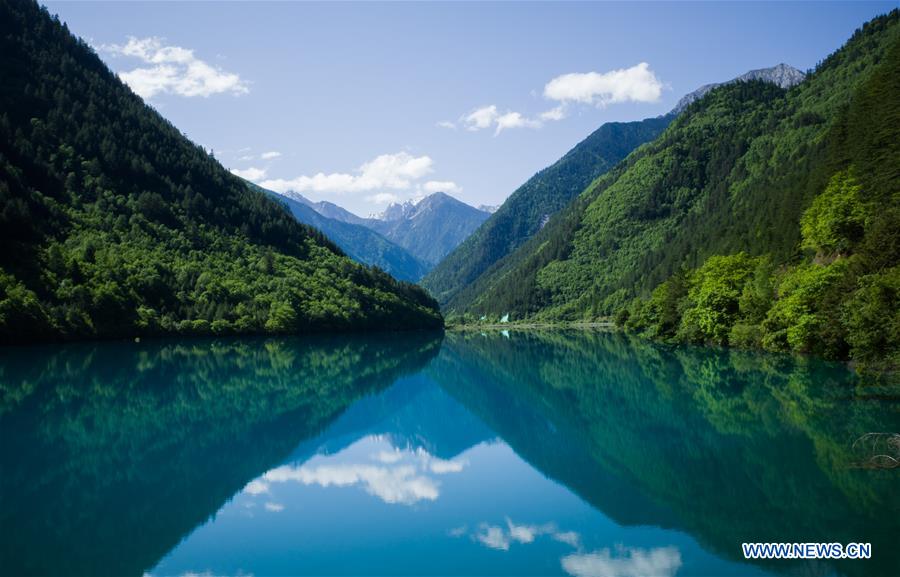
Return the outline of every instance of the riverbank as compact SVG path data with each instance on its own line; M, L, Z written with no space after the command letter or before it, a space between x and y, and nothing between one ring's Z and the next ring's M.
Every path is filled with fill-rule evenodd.
M618 330L619 327L613 322L609 321L595 321L593 322L518 322L496 323L458 324L449 324L445 326L445 330L461 332L470 331L493 330L505 330L520 329L524 330L545 329L585 329L590 328L595 329Z

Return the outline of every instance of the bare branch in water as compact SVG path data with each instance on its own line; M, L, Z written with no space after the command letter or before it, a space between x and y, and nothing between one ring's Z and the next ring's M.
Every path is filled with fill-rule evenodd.
M900 467L900 433L888 433L872 432L861 436L852 443L851 450L856 458L850 465L854 468L877 469L890 469Z

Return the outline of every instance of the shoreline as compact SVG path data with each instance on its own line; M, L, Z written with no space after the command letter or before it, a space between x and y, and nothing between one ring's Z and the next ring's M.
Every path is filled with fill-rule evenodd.
M531 322L509 323L461 324L445 325L445 331L467 331L490 330L505 329L503 330L516 329L564 329L571 328L576 329L595 328L599 328L611 330L619 330L615 323L610 321L601 322L596 321L592 322Z

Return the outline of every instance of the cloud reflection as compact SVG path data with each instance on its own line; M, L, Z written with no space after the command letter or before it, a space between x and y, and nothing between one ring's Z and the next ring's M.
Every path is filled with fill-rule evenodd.
M662 547L649 549L617 547L614 552L607 548L586 552L582 552L582 540L580 534L574 531L560 531L554 522L540 525L517 524L506 517L506 527L484 523L480 524L477 531L471 534L472 539L489 548L501 551L508 551L514 543L525 544L533 543L539 536L548 536L556 541L570 546L577 551L561 558L562 569L574 577L672 577L682 565L681 553L674 547ZM463 526L449 531L451 536L456 537L464 535L467 527Z
M251 495L257 495L267 493L269 490L269 486L265 483L257 479L250 482L244 488L244 492L245 492Z
M490 548L505 551L509 549L511 543L516 542L523 544L532 543L539 535L550 535L556 540L568 543L574 539L577 544L579 534L572 532L560 533L554 524L534 525L516 524L508 518L506 520L507 528L483 523L479 526L479 531L472 536L475 540Z
M567 555L561 559L563 570L575 577L672 577L683 564L679 550L673 546L649 549L629 548L619 548L615 557L608 548L588 553L580 553Z
M343 487L361 484L368 493L380 498L387 503L396 503L411 504L421 500L436 500L439 494L436 482L430 478L416 473L415 467L408 465L389 467L371 465L341 464L313 467L297 467L283 466L272 470L264 475L265 482L278 483L294 481L307 485L316 484L323 487L337 486Z
M371 436L360 440L335 455L315 457L313 461L300 466L285 465L271 470L245 486L244 493L252 496L271 495L273 484L295 482L305 485L317 485L323 487L343 487L358 486L387 503L397 503L409 505L422 501L435 501L440 495L439 482L430 475L444 475L462 472L467 465L467 461L442 459L435 457L423 449L400 449L389 445L385 448L376 447L364 453L370 462L347 462L351 458L359 459L359 449L374 443L384 447L387 438L380 436ZM267 503L266 508L275 511Z

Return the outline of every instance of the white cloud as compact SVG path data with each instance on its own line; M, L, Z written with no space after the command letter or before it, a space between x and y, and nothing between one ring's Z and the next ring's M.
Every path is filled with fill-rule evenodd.
M457 128L456 124L450 121L440 121L436 123L436 126L443 128L454 130Z
M265 178L267 173L266 169L251 167L246 169L230 169L231 173L242 178L253 182L257 182Z
M660 97L664 85L650 69L645 61L629 68L614 70L602 73L595 72L562 74L553 79L544 86L544 97L559 102L575 102L600 106L616 103L632 101L639 102L656 102Z
M590 553L569 554L561 559L563 570L576 577L670 577L675 574L682 564L681 556L679 550L673 546L648 550L636 548L623 548L619 551L620 556L613 557L609 549L604 549Z
M539 116L540 119L544 121L558 121L564 119L566 115L565 105L561 105L541 113Z
M344 173L318 173L312 176L301 176L291 179L274 179L263 181L260 185L280 193L292 190L298 192L312 191L321 193L326 192L342 193L349 192L365 192L383 189L403 190L410 188L413 181L420 179L433 171L433 161L428 155L416 157L404 152L393 154L383 154L360 166L354 174Z
M392 193L383 192L370 195L365 197L365 200L371 203L380 205L387 204L396 203L400 201L400 197Z
M517 542L523 544L533 543L537 537L543 535L549 535L559 541L570 544L579 542L579 535L573 532L559 533L553 523L549 523L542 525L517 525L508 518L506 520L507 525L505 529L499 526L482 523L478 532L473 535L474 539L490 548L507 551L512 543Z
M285 507L282 504L273 502L265 502L264 507L267 511L274 512L279 512L283 511Z
M462 187L451 181L426 181L422 187L425 192L430 194L437 192L454 193L458 193L462 191Z
M100 47L101 51L117 56L136 58L153 66L141 67L119 73L120 78L142 97L148 100L158 94L175 94L187 97L201 96L205 97L221 93L243 94L249 91L248 84L237 75L212 66L196 57L193 50L177 46L165 46L160 38L155 37L141 38L130 37L125 45L105 45Z
M496 121L499 115L496 105L490 105L481 107L462 117L461 121L465 125L467 130L474 131L485 129L491 127Z
M411 505L420 501L435 501L439 496L439 482L429 474L445 474L461 471L464 463L456 461L446 461L432 456L425 450L400 450L386 442L384 438L373 435L360 440L336 454L316 457L305 465L284 465L271 470L245 487L244 491L254 495L269 493L271 485L278 483L296 482L305 485L317 485L323 487L360 487L368 493L387 503L397 503ZM362 463L343 461L349 456L355 459L361 454L368 459Z
M515 525L509 520L507 520L510 538L521 543L525 544L533 542L536 536L542 532L542 529L538 527L525 525Z
M250 149L242 149L237 152L242 155L238 157L239 161L268 160L273 160L284 155L278 151L270 151L259 154L250 154L248 153Z
M452 529L448 531L448 535L452 537L460 537L466 534L468 529L466 525L463 525Z
M438 474L454 473L461 472L468 463L463 460L445 460L434 456L422 448L418 448L416 454L420 461L420 465L423 470L428 470L433 473Z
M421 500L436 500L439 495L437 484L430 478L416 474L415 467L408 465L393 467L382 467L371 465L337 464L315 467L297 467L283 466L270 471L263 476L268 483L295 481L307 485L317 484L323 487L335 486L342 487L360 484L369 493L388 503L412 504Z
M268 484L259 480L253 480L245 486L244 491L245 492L252 495L257 495L269 492L269 488Z
M462 117L459 121L470 131L477 131L493 127L495 136L504 130L514 128L540 128L545 120L553 120L557 118L543 117L537 119L529 118L518 112L508 111L500 113L496 105L489 105L477 109Z
M632 101L637 102L654 102L659 100L664 85L645 61L629 68L614 70L602 73L596 72L563 74L552 79L545 85L543 93L546 99L558 102L557 106L532 117L511 110L501 113L497 105L492 104L480 107L460 117L459 123L471 132L494 128L494 136L510 128L540 128L547 122L563 120L567 115L566 104L573 103L591 104L602 107L609 104ZM443 127L456 128L455 123L443 121L436 124Z
M518 112L508 112L496 118L496 126L495 135L499 134L502 130L506 129L523 127L532 128L539 128L542 124L540 121L527 118Z
M402 460L403 454L398 450L394 450L392 451L381 451L372 457L373 459L386 464L392 464Z
M554 540L567 544L576 549L580 547L580 536L577 532L571 531L563 532L554 533L552 536Z
M476 539L487 547L505 551L509 549L510 543L509 537L501 527L495 526L483 526L481 531L475 535Z
M464 468L466 464L465 462L448 460L434 459L429 465L429 469L432 473L439 474L454 473L461 472Z

